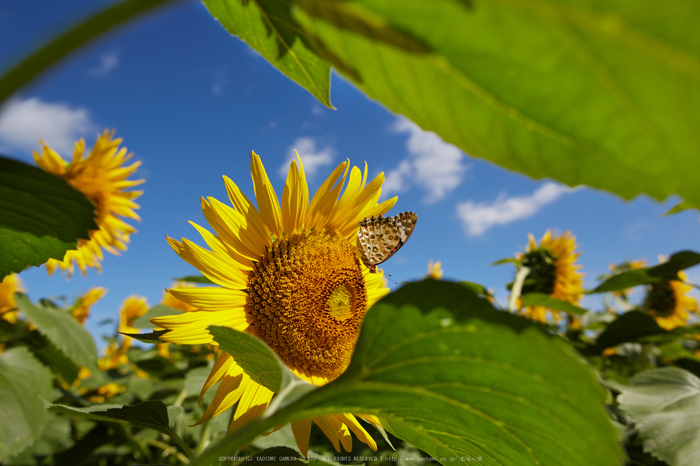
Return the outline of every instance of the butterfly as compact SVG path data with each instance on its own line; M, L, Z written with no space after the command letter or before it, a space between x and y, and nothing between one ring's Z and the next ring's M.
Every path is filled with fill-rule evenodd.
M369 269L371 273L377 273L376 266L386 261L406 243L413 232L417 221L417 215L413 212L403 212L393 217L374 216L361 220L357 238L357 242L361 255L361 260Z

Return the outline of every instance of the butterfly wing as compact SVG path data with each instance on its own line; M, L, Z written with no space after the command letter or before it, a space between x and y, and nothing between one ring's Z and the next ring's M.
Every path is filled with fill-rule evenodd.
M403 246L414 230L417 219L416 213L411 212L404 212L394 217L386 218L382 216L369 218L362 221L358 232L358 246L362 253L362 261L372 271L376 271L376 266L386 261Z

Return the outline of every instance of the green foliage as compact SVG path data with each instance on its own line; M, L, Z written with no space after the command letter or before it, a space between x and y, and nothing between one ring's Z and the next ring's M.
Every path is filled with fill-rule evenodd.
M609 278L595 288L591 293L598 293L616 291L622 290L636 286L658 282L665 280L678 280L678 272L691 267L700 263L700 254L693 251L681 251L672 255L668 261L652 267L629 270L615 275Z
M644 450L669 464L681 466L690 466L700 464L700 388L700 379L689 372L676 367L665 367L642 372L631 378L628 385L614 385L621 393L617 399L622 410L634 420L634 424L644 438Z
M33 305L25 295L17 293L15 296L18 308L27 316L27 320L36 326L39 332L43 335L70 360L78 366L84 366L91 370L96 370L97 354L97 348L90 333L77 323L71 314L49 302Z
M450 283L428 280L420 283L407 285L375 305L368 313L350 366L339 378L283 408L268 418L251 424L213 447L192 464L207 464L220 455L232 454L239 446L248 442L259 432L288 421L326 414L352 412L378 415L391 433L417 446L445 464L454 458L482 456L485 463L544 464L618 464L621 457L615 431L603 408L604 395L594 376L559 338L546 334L530 321L496 310L466 287Z
M572 186L583 184L609 191L627 200L644 192L658 201L676 193L694 207L700 206L698 171L688 170L700 152L700 143L692 129L700 126L700 48L691 18L700 15L700 5L692 0L646 0L629 9L626 2L575 0L567 2L527 1L467 3L455 0L358 0L346 1L310 0L297 2L296 16L324 57L369 96L468 153L537 179L548 177Z
M247 374L257 383L276 393L280 392L284 386L289 385L283 379L290 377L283 372L284 366L274 352L264 343L256 337L226 327L216 326L210 326L209 330L222 351L228 352Z
M59 405L52 405L47 408L53 412L89 420L115 422L149 428L167 435L182 448L184 453L192 456L191 450L170 428L171 421L168 408L160 401L150 401L131 406L104 405L81 408ZM175 413L181 414L178 408Z
M52 376L50 371L44 366L24 347L8 349L0 355L0 410L4 420L0 424L0 460L17 454L29 446L35 443L40 436L46 424L47 417L42 399L50 399Z
M543 293L532 292L521 295L523 305L528 306L540 306L574 315L582 315L588 312L584 309L565 301L560 300Z
M292 16L293 1L287 0L260 1L220 0L202 0L210 13L232 34L241 38L284 74L304 88L325 105L332 107L330 101L330 64L316 53L313 47L312 40Z
M95 207L84 195L69 185L65 180L36 168L14 160L0 157L0 280L12 272L19 272L29 266L39 266L51 258L62 260L67 250L76 248L77 238L89 238L89 230L98 228L94 221Z

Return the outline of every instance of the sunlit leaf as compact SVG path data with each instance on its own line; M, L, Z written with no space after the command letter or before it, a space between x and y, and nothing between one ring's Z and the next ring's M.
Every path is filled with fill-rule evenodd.
M83 194L73 188L63 179L32 166L10 159L0 157L0 279L12 272L20 272L28 266L39 266L51 258L62 260L67 250L76 248L78 238L89 238L89 230L98 228L94 222L95 207Z
M425 451L445 465L464 457L482 457L483 464L562 464L573 465L604 464L617 465L623 460L616 433L604 408L605 393L594 375L563 340L544 331L526 319L493 309L487 301L461 285L441 281L427 280L406 286L376 304L368 313L350 366L338 379L310 393L265 419L257 420L215 444L191 464L209 464L221 455L233 454L239 446L250 442L257 434L289 421L327 414L349 412L377 415L390 432Z
M644 0L633 3L596 0L573 0L565 2L530 0L465 2L456 0L299 0L295 16L322 49L332 52L323 55L370 97L475 156L537 179L548 177L570 186L584 184L629 199L644 193L660 201L675 193L694 207L700 207L700 170L693 170L700 152L700 44L696 34L700 3L694 0Z
M220 349L230 354L236 362L251 378L255 382L276 393L282 390L284 379L283 365L273 351L258 338L227 327L217 326L210 326L208 329L218 344Z
M665 367L642 372L631 378L628 385L616 385L621 392L617 399L621 409L635 421L635 426L644 440L644 451L649 452L667 464L682 466L694 466L700 464L700 379L686 370L673 367Z
M591 293L598 293L622 290L636 286L653 283L665 280L678 280L678 272L687 268L691 267L700 263L700 254L693 251L681 251L672 255L669 260L653 267L644 268L629 270L613 276L606 280L594 289Z
M23 294L15 293L18 309L24 313L28 321L37 327L38 331L43 335L68 358L78 366L83 366L92 370L96 370L97 354L97 349L91 334L77 322L70 313L47 302L35 305Z
M18 347L5 350L0 356L0 413L2 413L2 422L0 422L0 459L15 455L35 443L44 428L47 418L42 398L49 399L51 393L52 373L43 365L25 348Z
M311 48L310 39L293 17L291 11L293 4L292 0L202 0L209 11L226 29L230 33L239 37L264 57L279 70L309 92L321 102L330 107L330 65Z

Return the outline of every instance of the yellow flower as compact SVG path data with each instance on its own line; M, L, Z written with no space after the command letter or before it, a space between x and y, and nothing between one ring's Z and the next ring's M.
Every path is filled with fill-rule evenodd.
M524 266L528 267L530 271L526 278L522 293L538 292L546 294L556 299L578 305L583 293L582 282L583 274L577 271L582 267L575 262L581 254L576 252L577 247L574 236L568 231L558 237L552 237L551 231L548 229L538 244L532 234L529 235L529 243L524 254L518 255ZM531 319L546 323L546 315L548 310L556 322L559 318L559 311L552 310L541 306L520 306L519 313Z
M442 270L440 261L434 262L430 258L428 266L428 273L427 277L433 279L440 280L443 274L443 270Z
M94 403L101 403L110 398L125 391L126 387L118 384L114 382L110 382L102 386L97 389L97 395L90 396L89 400Z
M140 208L133 200L141 195L143 191L126 191L125 189L141 184L145 180L126 180L139 167L140 161L128 166L123 166L132 156L124 148L118 149L122 139L112 140L114 133L106 130L98 138L90 154L84 159L85 143L82 139L76 143L72 162L68 163L58 154L42 141L42 156L34 151L34 158L38 166L48 172L63 177L75 188L87 196L96 206L96 223L100 229L90 231L90 239L79 239L76 250L67 251L62 261L51 259L45 264L50 275L58 267L70 277L74 272L74 262L85 276L88 267L95 267L101 272L102 248L116 255L120 254L117 250L126 250L130 234L137 232L134 228L123 221L120 217L130 218L140 221L139 217L133 210Z
M309 192L301 160L292 161L280 204L258 155L252 152L251 169L258 210L229 178L223 177L233 209L213 198L202 199L203 213L216 234L192 223L212 250L205 249L186 239L181 242L168 237L169 243L178 254L220 287L170 288L169 293L197 309L182 314L151 319L155 325L170 330L160 338L177 344L201 344L213 342L207 329L208 325L223 325L254 335L268 344L295 374L316 385L322 385L341 375L349 364L366 310L389 292L383 283L383 270L372 274L361 261L356 244L359 222L367 217L384 214L396 203L396 197L378 204L384 177L382 173L367 185L367 165L364 172L346 162L340 164L309 201ZM238 403L229 430L233 431L263 413L274 393L251 380L229 354L221 352L199 397L220 381L215 397L199 422L208 420ZM351 413L312 418L340 452L340 443L348 452L351 448L351 431L363 442L376 450L376 443ZM301 452L306 456L312 420L292 422L292 429ZM377 417L358 415L379 426Z
M81 298L77 302L71 311L71 313L76 320L82 325L89 314L91 306L104 296L107 291L105 288L97 287L93 287Z
M116 343L111 343L103 350L103 356L98 361L98 366L99 370L103 371L116 368L122 365L128 364L129 360L122 347Z
M655 319L658 325L667 330L671 330L677 327L685 326L691 312L698 313L698 304L696 300L687 294L693 287L682 282L687 281L687 275L682 271L678 271L679 280L670 280L652 284L648 286L646 298L642 307L648 311Z
M1 318L11 323L16 323L19 313L17 309L14 293L16 292L26 293L21 280L17 274L11 274L6 276L0 284L0 318Z
M150 307L146 298L133 295L125 299L120 310L120 318L118 332L131 334L140 332L140 329L133 327L134 321L138 318L146 314ZM124 351L132 345L132 338L125 338L121 346Z
M169 307L175 309L180 310L183 312L188 312L194 310L195 308L189 304L182 301L166 291L163 294L161 304ZM176 281L172 284L171 288L193 288L197 286L192 283L181 281Z

